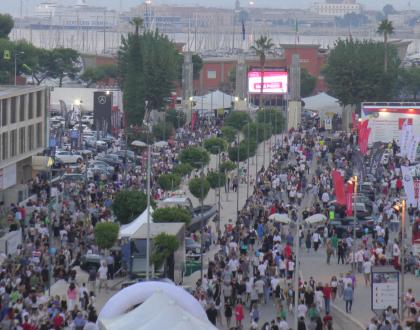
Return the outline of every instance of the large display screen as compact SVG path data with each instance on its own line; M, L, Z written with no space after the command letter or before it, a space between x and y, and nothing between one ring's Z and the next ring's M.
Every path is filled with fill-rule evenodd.
M265 71L263 79L263 94L286 94L288 90L288 71ZM261 93L261 79L262 71L248 71L248 93Z

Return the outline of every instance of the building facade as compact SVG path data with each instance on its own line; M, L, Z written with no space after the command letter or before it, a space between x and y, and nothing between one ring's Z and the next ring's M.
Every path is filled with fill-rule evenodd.
M330 0L324 3L319 2L315 3L312 9L318 15L322 16L326 16L343 17L344 15L352 13L359 14L362 12L362 6L353 0Z
M32 178L32 157L38 153L43 151L47 144L48 131L47 122L48 107L49 101L49 88L40 86L24 86L20 87L4 86L0 88L0 202L4 202L5 205L25 199L28 194L26 187L27 182Z

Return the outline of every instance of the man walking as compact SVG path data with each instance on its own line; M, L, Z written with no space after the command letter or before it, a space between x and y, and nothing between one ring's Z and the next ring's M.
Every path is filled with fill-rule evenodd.
M352 304L353 298L353 290L351 285L350 283L344 288L343 295L343 300L345 301L346 307L346 313L351 313Z

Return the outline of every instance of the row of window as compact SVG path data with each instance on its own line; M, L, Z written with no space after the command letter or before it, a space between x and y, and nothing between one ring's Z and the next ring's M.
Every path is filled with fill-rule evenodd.
M33 119L34 117L38 118L42 116L42 100L43 94L41 90L37 92L28 94L9 98L1 100L0 105L0 126L2 127L19 122L24 122L22 121Z
M22 127L18 129L11 130L10 132L3 132L0 136L0 145L1 147L0 160L4 161L17 156L41 147L43 146L43 132L42 123L37 123L26 127Z

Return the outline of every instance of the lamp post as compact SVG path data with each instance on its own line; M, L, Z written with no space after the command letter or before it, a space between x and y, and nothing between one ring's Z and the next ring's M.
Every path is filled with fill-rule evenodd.
M239 176L239 164L240 166L239 157L239 132L237 135L237 187L236 185L237 193L236 210L236 219L238 222L239 216Z
M353 237L352 254L353 252L352 260L353 258L352 265L352 270L354 276L356 272L356 270L355 272L356 266L355 254L356 252L356 231L357 213L356 206L357 186L358 178L356 174L353 178L354 186L354 192L352 196L353 210Z
M403 199L401 202L401 293L400 300L401 298L400 307L400 315L401 321L404 321L404 313L403 315L405 300L404 302L405 282L405 246L406 224L405 218L406 208L406 201Z
M190 119L190 125L192 122L192 114L193 100L193 96L190 96L189 98L190 114L191 114ZM191 124L191 128L192 130L192 126Z
M250 115L250 110L248 106L248 118L247 133L247 137L248 141L247 146L247 200L249 197L249 182L250 176L249 172L250 162L250 152L249 148L250 142L249 144L250 136L250 124L251 120ZM245 97L244 101L246 102L247 100Z
M294 325L293 329L298 329L298 315L299 293L299 265L300 261L299 240L299 234L300 218L298 215L297 219L298 217L296 224L296 234L294 239L295 259L294 283L293 285L294 289Z

